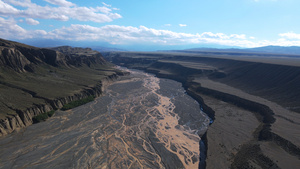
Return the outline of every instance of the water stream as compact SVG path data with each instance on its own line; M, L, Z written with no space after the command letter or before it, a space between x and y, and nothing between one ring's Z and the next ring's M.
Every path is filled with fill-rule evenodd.
M8 136L0 139L0 168L184 168L198 168L200 151L199 148L200 135L205 132L209 123L208 117L202 112L198 103L186 94L180 83L170 80L164 79L160 79L149 74L134 70L127 70L131 72L130 76L122 77L116 82L109 86L103 96L99 97L95 101L68 111L57 111L54 116L45 122L40 123L30 126L23 130Z

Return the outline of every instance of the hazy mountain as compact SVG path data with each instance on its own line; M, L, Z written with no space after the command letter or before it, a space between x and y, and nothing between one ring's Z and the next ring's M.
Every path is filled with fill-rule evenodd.
M227 49L211 48L194 48L183 50L184 51L194 52L199 51L218 52L243 52L264 53L281 54L300 55L300 47L296 46L287 47L279 46L264 46L266 47L248 48L231 48Z
M284 54L293 54L300 55L300 47L296 46L285 47L279 46L264 46L266 47L262 47L247 49L245 50L256 52L275 53Z
M92 49L100 52L105 52L120 51L127 51L127 50L119 48L114 48L99 46L94 46L96 47L91 47Z

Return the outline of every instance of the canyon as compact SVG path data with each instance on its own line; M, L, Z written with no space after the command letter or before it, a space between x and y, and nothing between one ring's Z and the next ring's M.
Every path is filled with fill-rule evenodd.
M200 103L205 113L210 117L213 122L208 128L207 132L202 137L206 145L206 168L293 168L300 165L300 148L299 141L300 116L299 112L300 94L300 60L297 56L264 54L250 53L235 53L235 54L223 52L195 52L191 53L183 51L178 52L111 52L105 55L107 59L116 64L153 73L158 77L172 79L182 83L187 93Z
M0 140L1 154L0 168L198 168L199 162L199 148L200 137L206 130L209 123L209 119L200 109L200 105L194 100L186 94L180 83L170 80L157 78L152 75L137 71L129 70L125 70L131 75L121 77L111 85L108 85L104 93L94 101L85 105L66 111L57 111L52 118L44 122L36 124L11 135Z
M111 168L264 168L293 168L300 165L299 131L300 127L300 60L298 56L219 51L209 52L194 51L160 52L114 52L100 53L89 48L76 48L65 46L54 48L39 48L1 39L0 66L0 141L1 153L0 168ZM86 98L91 96L96 97L95 101L67 111L59 110L66 104ZM32 125L35 116L55 110L54 116L43 122Z

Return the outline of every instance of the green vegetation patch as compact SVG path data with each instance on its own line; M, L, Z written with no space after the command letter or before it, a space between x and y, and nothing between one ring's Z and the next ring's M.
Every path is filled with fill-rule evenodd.
M34 117L33 117L32 121L33 119L33 123L38 123L46 120L47 118L52 117L55 112L55 110L54 110L44 113L38 115Z
M60 109L64 111L67 110L77 107L81 105L83 105L89 102L94 101L95 97L96 96L89 96L89 97L82 99L70 102L70 103L64 105L64 106Z
M19 73L4 67L0 67L0 119L5 119L8 114L17 114L13 109L16 109L24 111L34 105L41 105L50 100L54 100L57 98L63 98L74 95L86 88L94 87L104 79L116 73L119 70L107 65L95 65L91 67L86 66L65 68L63 67L55 67L47 65L36 65L34 73L27 72L23 73Z

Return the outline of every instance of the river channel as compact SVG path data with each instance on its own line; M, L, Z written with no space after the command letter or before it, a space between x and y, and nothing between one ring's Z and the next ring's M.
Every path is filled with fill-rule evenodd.
M150 74L135 70L127 70L132 74L122 77L117 81L110 85L105 89L105 93L94 101L87 104L68 111L57 111L53 117L44 122L32 125L20 131L0 139L0 168L104 168L198 168L199 162L200 149L199 145L200 137L206 130L209 123L209 119L201 110L199 105L196 101L186 94L180 83L170 80L164 79L160 79Z

